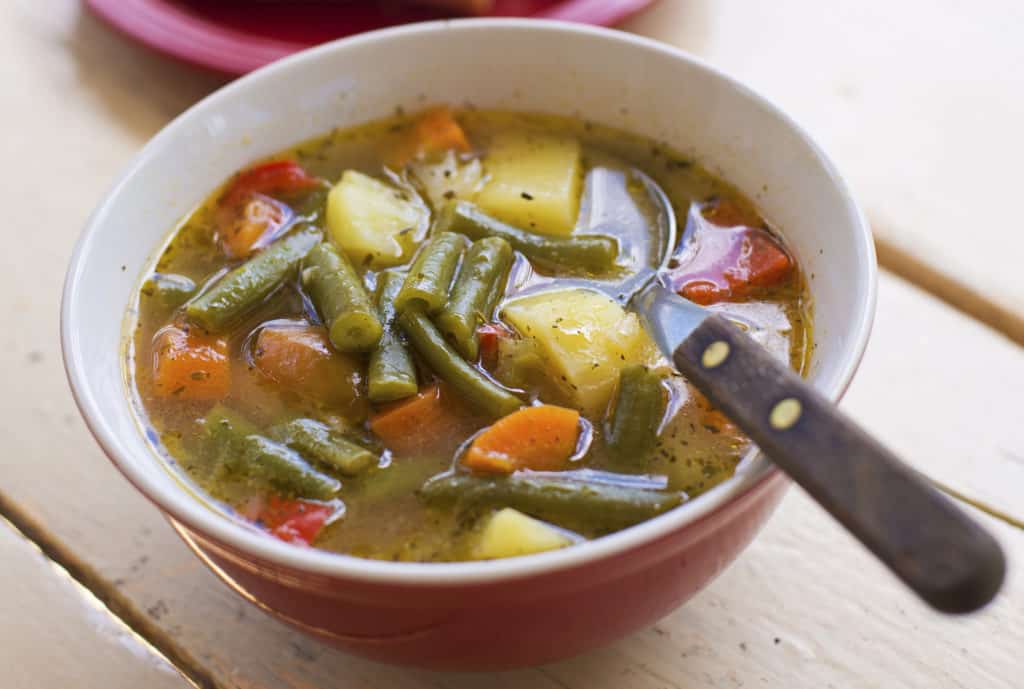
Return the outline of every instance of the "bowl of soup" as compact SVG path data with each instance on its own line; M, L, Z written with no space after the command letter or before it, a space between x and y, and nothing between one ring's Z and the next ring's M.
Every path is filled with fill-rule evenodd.
M285 622L349 652L384 661L442 669L496 669L548 662L606 644L665 615L700 590L752 540L788 486L780 472L661 355L636 315L609 288L669 254L665 277L682 295L724 315L836 401L856 371L873 319L876 265L869 230L841 177L801 127L746 87L676 49L620 33L553 22L469 20L412 25L339 41L273 64L216 92L176 119L147 145L90 219L70 263L62 309L62 340L71 389L92 433L116 466L167 518L191 549L234 590ZM673 246L664 246L665 211L645 192L651 182L663 191L680 230Z

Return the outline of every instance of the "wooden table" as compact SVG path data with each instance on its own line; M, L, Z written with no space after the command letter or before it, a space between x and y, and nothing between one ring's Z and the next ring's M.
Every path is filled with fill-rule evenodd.
M1017 267L1024 255L1018 191L1024 115L1024 8L1009 0L968 3L778 0L666 0L625 27L679 45L746 80L807 124L846 172L876 225L883 264L878 318L869 352L843 407L921 469L965 500L1004 544L1012 566L1004 593L982 614L954 619L939 617L913 598L798 489L792 490L775 518L741 559L694 600L653 627L599 652L546 667L498 675L441 675L376 665L326 648L275 622L228 591L186 549L156 512L119 477L90 438L71 401L60 363L56 316L65 264L86 216L134 152L172 117L222 81L169 62L114 35L69 0L21 0L0 5L4 132L0 136L6 248L0 282L9 314L0 341L6 366L0 412L4 427L0 490L0 662L7 687L185 687L257 689L480 687L651 689L666 687L1019 687L1024 620L1024 413L1019 395L1024 386L1024 285Z

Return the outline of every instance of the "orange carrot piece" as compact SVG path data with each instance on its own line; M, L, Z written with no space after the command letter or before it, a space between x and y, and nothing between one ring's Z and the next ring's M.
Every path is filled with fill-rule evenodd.
M424 111L413 124L412 129L393 156L393 164L397 167L402 167L411 160L419 157L436 155L451 150L466 152L472 149L463 129L457 122L448 106L438 106Z
M556 471L564 469L569 459L575 451L578 439L580 413L575 410L552 405L540 405L522 409L502 418L476 437L462 459L462 464L478 473L508 474L519 469L528 469L540 471Z
M259 248L281 228L288 219L290 211L286 206L267 197L257 195L252 197L239 208L225 208L221 222L220 241L224 251L230 258L243 258L249 256L255 249Z
M160 330L155 337L153 345L154 359L154 386L156 394L161 397L188 400L219 400L225 398L230 390L230 360L228 356L228 344L226 340L175 326L169 326Z
M331 348L326 330L323 326L303 325L276 325L262 328L259 332L253 352L253 361L258 371L281 386L300 395L353 412L358 412L363 402L359 387L360 375L358 362L350 356L336 352Z
M424 389L415 396L383 407L370 420L370 430L392 451L400 455L434 451L454 450L473 429L475 418L456 398L440 385L433 385Z

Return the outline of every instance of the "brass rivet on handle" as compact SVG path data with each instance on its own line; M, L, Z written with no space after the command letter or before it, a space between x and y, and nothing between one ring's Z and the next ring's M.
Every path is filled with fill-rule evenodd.
M702 355L701 362L704 368L711 369L721 365L728 357L730 353L730 347L728 343L724 341L714 341L704 351Z
M799 400L795 398L787 398L780 401L772 408L769 418L770 425L777 430L784 430L793 426L800 418L802 411L802 406Z

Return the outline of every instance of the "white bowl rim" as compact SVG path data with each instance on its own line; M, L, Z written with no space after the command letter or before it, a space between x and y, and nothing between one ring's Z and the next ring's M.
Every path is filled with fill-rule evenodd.
M224 94L246 88L252 82L277 71L292 69L343 47L409 35L447 30L497 28L576 33L610 39L669 56L711 73L747 96L795 131L812 150L854 212L864 256L865 292L858 297L863 307L860 321L850 324L851 354L841 365L832 390L823 391L836 402L842 397L863 357L873 323L877 294L877 263L871 232L865 217L831 160L799 124L754 90L697 57L653 39L604 28L553 20L489 18L430 21L378 30L324 44L274 62L222 87L181 113L142 148L91 215L73 250L63 290L61 312L61 340L64 364L74 399L91 433L112 462L133 485L170 518L197 533L262 560L299 571L329 577L408 586L452 587L524 578L573 568L617 555L680 530L727 505L780 471L759 453L743 472L677 508L617 533L561 550L498 561L433 563L379 561L294 546L253 531L200 503L182 488L169 489L152 481L120 453L113 429L104 421L101 407L84 377L84 367L67 326L72 317L75 291L84 269L83 257L123 187L164 139L172 136L183 120L209 107Z

